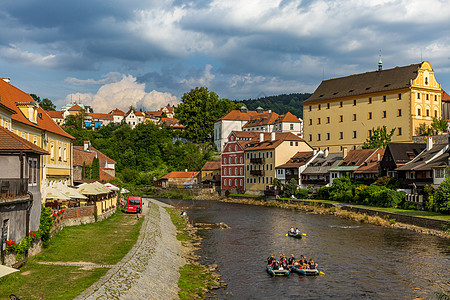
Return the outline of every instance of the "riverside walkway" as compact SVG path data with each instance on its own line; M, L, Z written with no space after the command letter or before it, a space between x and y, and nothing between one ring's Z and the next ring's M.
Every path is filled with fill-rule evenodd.
M144 199L143 210L145 217L138 240L134 246L126 256L109 270L105 275L75 299L178 299L178 290L179 268L185 264L185 260L182 255L182 246L176 237L176 229L164 207L171 207L166 204L153 199Z

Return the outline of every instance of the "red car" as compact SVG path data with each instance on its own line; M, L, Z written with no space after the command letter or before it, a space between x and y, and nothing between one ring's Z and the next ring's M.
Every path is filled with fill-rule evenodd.
M126 211L130 213L141 213L142 211L142 198L140 197L134 196L130 196L129 198L128 196Z

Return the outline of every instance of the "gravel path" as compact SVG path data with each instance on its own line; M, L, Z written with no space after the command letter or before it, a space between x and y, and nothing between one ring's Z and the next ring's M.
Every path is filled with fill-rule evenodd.
M185 260L182 256L182 245L176 238L176 229L172 222L168 213L163 207L171 207L153 199L145 199L143 207L145 217L138 240L131 250L118 264L114 266L100 279L75 299L178 299L178 290L179 268L185 264Z

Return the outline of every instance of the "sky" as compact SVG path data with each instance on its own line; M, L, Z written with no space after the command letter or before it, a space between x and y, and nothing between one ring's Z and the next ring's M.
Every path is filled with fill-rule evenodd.
M95 112L108 112L117 107L125 111L130 105L148 110L179 103L183 94L198 86L204 86L224 98L239 100L282 94L314 92L322 80L376 70L381 49L383 69L429 61L442 88L450 92L450 0L328 0L265 0L166 1L162 0L102 0L54 1L21 0L4 2L0 14L0 77L10 78L13 85L24 91L52 100L59 110L65 103L77 102L92 106Z

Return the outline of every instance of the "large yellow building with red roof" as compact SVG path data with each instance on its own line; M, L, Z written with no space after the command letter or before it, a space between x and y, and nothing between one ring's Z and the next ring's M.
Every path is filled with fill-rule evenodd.
M74 137L67 133L53 121L51 117L36 103L31 96L12 85L8 80L0 80L0 103L9 109L10 113L0 112L0 125L45 150L50 154L41 156L41 171L40 178L42 199L45 200L46 194L46 187L58 182L70 185L73 183L72 176L73 154L73 143Z

